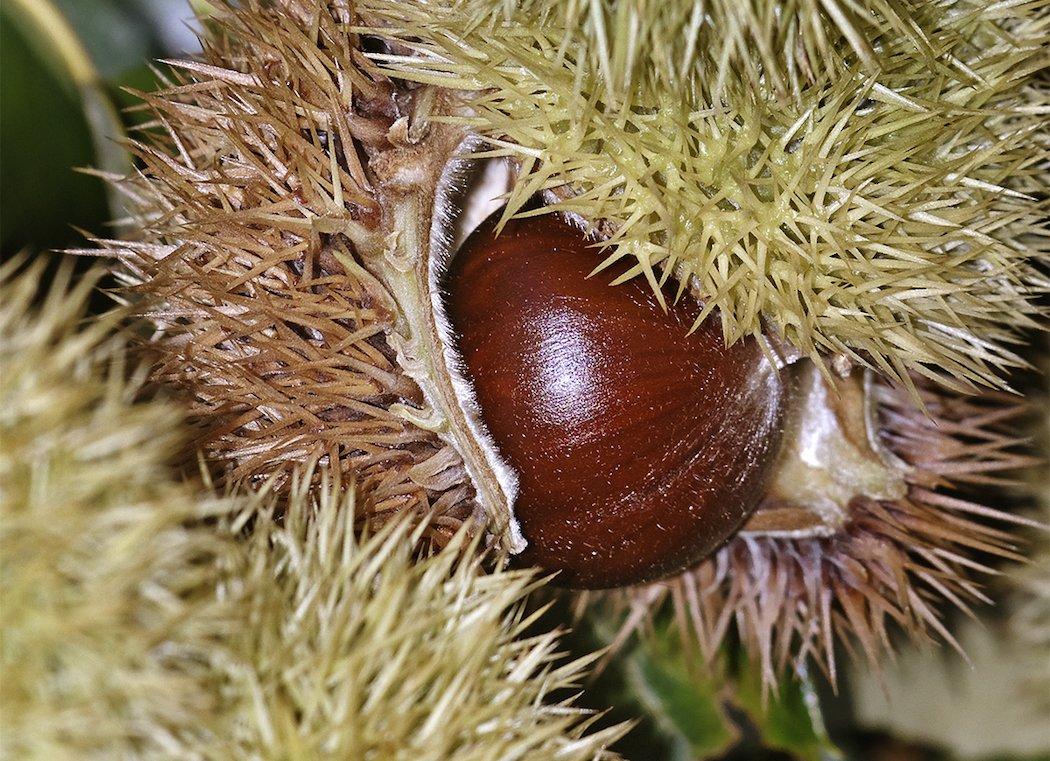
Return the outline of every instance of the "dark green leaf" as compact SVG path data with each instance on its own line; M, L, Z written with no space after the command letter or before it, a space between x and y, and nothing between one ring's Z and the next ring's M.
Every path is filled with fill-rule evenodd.
M70 80L57 76L61 69L48 64L41 52L13 20L11 12L6 5L0 12L0 135L2 139L3 171L0 175L0 235L5 258L23 248L38 250L66 246L80 239L72 225L99 231L109 216L105 188L99 180L75 173L73 167L94 165L96 160L93 139L77 89Z
M686 662L678 634L666 627L644 638L623 661L627 680L635 695L664 734L673 739L677 758L688 759L710 758L727 750L737 738L737 731L733 728L721 706L719 681L700 667Z
M638 724L613 748L627 759L650 759L664 761L689 761L716 757L726 751L736 740L738 733L722 708L721 681L687 660L676 631L669 622L660 622L655 632L632 640L611 659L599 677L587 685L583 696L590 706L600 710L612 707L604 723L633 720ZM608 645L615 631L616 622L604 619L599 611L593 611L581 621L575 623L570 643L582 653Z
M825 733L820 715L819 702L810 682L787 678L782 679L778 689L764 696L760 664L742 655L738 662L738 675L735 702L746 712L758 731L760 741L767 747L786 752L799 759L810 761L821 761L840 758L840 754Z

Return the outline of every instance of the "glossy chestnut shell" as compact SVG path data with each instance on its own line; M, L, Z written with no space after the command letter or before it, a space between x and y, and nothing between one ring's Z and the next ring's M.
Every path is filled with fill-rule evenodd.
M609 283L625 269L614 267L588 277L603 257L581 230L557 214L512 220L496 235L497 213L472 233L451 261L442 283L446 310L466 380L472 385L484 423L505 463L518 474L519 490L513 509L528 545L518 560L559 573L556 583L574 587L605 588L654 580L682 570L711 553L740 527L762 496L778 446L783 395L781 379L753 338L727 348L716 316L689 333L702 307L688 294L664 311L643 277L613 287Z

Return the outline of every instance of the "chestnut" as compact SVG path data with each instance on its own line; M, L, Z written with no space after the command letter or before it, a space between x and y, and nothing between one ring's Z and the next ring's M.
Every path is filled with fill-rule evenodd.
M528 545L517 560L559 573L554 583L583 588L605 588L655 580L689 567L715 550L741 526L763 496L778 447L784 394L778 373L753 337L726 347L717 319L707 319L691 332L703 306L687 293L665 310L642 277L612 287L609 281L626 271L622 265L590 275L603 258L584 231L559 214L511 219L497 235L498 211L472 232L449 263L440 284L456 357L495 449L519 482L512 510Z

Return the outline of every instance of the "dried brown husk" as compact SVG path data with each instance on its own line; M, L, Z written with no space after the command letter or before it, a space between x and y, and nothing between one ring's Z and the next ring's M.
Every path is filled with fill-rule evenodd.
M381 164L395 174L406 162L390 139L408 138L407 112L418 93L397 89L361 54L359 36L346 32L347 13L307 2L292 9L226 6L208 21L211 30L202 59L176 64L161 91L140 94L153 118L133 146L142 172L119 183L133 210L138 239L102 242L128 286L123 293L156 325L147 347L155 358L152 380L183 393L198 435L187 452L200 448L227 481L278 478L278 485L300 464L311 461L356 477L365 513L376 520L399 512L437 513L438 540L479 511L457 450L420 422L424 400L419 387L405 372L390 339L402 318L392 294L361 263L386 251L393 209L380 203L384 188L374 183Z

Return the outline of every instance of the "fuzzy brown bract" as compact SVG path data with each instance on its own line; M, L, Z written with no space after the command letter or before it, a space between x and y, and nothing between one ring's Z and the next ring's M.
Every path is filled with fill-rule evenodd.
M1047 32L1046 4L917 3L905 10L877 0L858 6L841 3L544 2L253 2L217 5L200 59L175 63L167 88L143 97L155 120L135 148L143 171L123 183L139 233L132 240L104 242L136 300L154 323L155 382L181 389L190 404L200 446L224 478L290 481L297 464L310 460L359 481L363 517L436 514L429 538L444 544L460 524L488 519L492 537L514 551L522 546L507 512L515 484L492 463L469 406L461 404L433 313L433 250L447 244L442 206L461 151L512 163L508 215L541 195L548 207L580 217L605 236L609 258L622 258L654 287L673 278L698 292L730 341L767 332L800 363L880 373L872 437L903 462L897 496L840 499L841 521L791 536L746 529L711 559L677 580L635 593L631 623L669 595L709 655L733 625L764 662L767 679L813 655L834 673L831 653L838 633L853 638L873 661L888 644L888 623L950 640L942 608L983 599L972 573L985 570L982 553L1015 558L1014 541L998 524L1012 519L954 491L1025 462L1005 426L1018 409L1011 396L966 396L979 386L1004 386L1006 373L1025 362L1016 346L1037 320L1036 296L1045 290L1046 87L1040 54Z
M382 210L362 162L369 153L381 160L404 97L361 53L359 36L348 32L349 12L321 10L265 10L253 4L246 10L229 9L208 22L212 30L203 60L178 64L167 89L142 96L156 118L134 150L143 164L143 173L120 184L141 232L137 240L109 242L112 254L121 260L131 293L158 328L149 348L157 360L151 376L157 383L184 391L198 433L195 442L230 480L265 478L313 461L355 476L367 514L375 519L401 512L438 513L433 535L446 538L476 508L458 453L408 413L423 401L418 386L404 373L386 336L400 320L391 296L361 264L362 252L373 254L383 246Z

